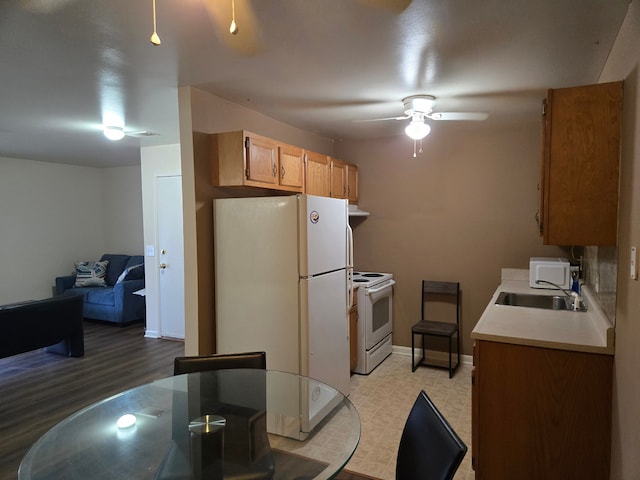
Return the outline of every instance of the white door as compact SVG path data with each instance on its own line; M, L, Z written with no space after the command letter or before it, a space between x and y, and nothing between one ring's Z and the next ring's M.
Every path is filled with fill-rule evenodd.
M156 182L157 228L158 236L156 257L159 270L159 336L184 339L185 335L184 292L184 263L182 195L181 176L168 176L166 177L157 177Z

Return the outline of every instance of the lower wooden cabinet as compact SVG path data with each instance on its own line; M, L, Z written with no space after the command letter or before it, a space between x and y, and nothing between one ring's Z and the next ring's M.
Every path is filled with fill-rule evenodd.
M476 340L474 347L474 365L472 377L472 461L477 480L591 480L609 479L610 463L613 356L608 355L569 351Z

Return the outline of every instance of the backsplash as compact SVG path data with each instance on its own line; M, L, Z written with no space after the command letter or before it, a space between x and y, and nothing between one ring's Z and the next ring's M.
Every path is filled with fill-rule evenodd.
M617 247L588 246L584 248L583 269L583 282L589 285L593 286L598 302L611 322L615 325L616 302L617 280L617 269L618 251Z

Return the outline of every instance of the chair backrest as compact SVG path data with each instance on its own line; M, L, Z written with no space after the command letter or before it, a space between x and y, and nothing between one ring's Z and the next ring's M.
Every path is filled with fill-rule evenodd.
M247 353L223 354L219 354L199 356L181 357L176 357L174 361L174 375L197 372L226 369L241 368L266 369L266 352L245 352Z
M452 479L467 451L467 447L451 427L447 421L437 409L425 392L421 390L408 417L402 434L398 452L396 467L396 480L448 480Z
M459 325L460 317L460 286L459 282L432 281L422 280L422 312L421 319L426 321L425 314L425 303L429 301L429 300L444 299L451 302L455 302L456 314L455 320Z

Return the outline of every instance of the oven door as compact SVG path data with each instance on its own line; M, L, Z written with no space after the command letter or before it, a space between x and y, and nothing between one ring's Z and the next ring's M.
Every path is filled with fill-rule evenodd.
M365 345L367 350L372 348L392 332L393 291L394 280L390 280L382 285L365 288L364 293L364 309Z

